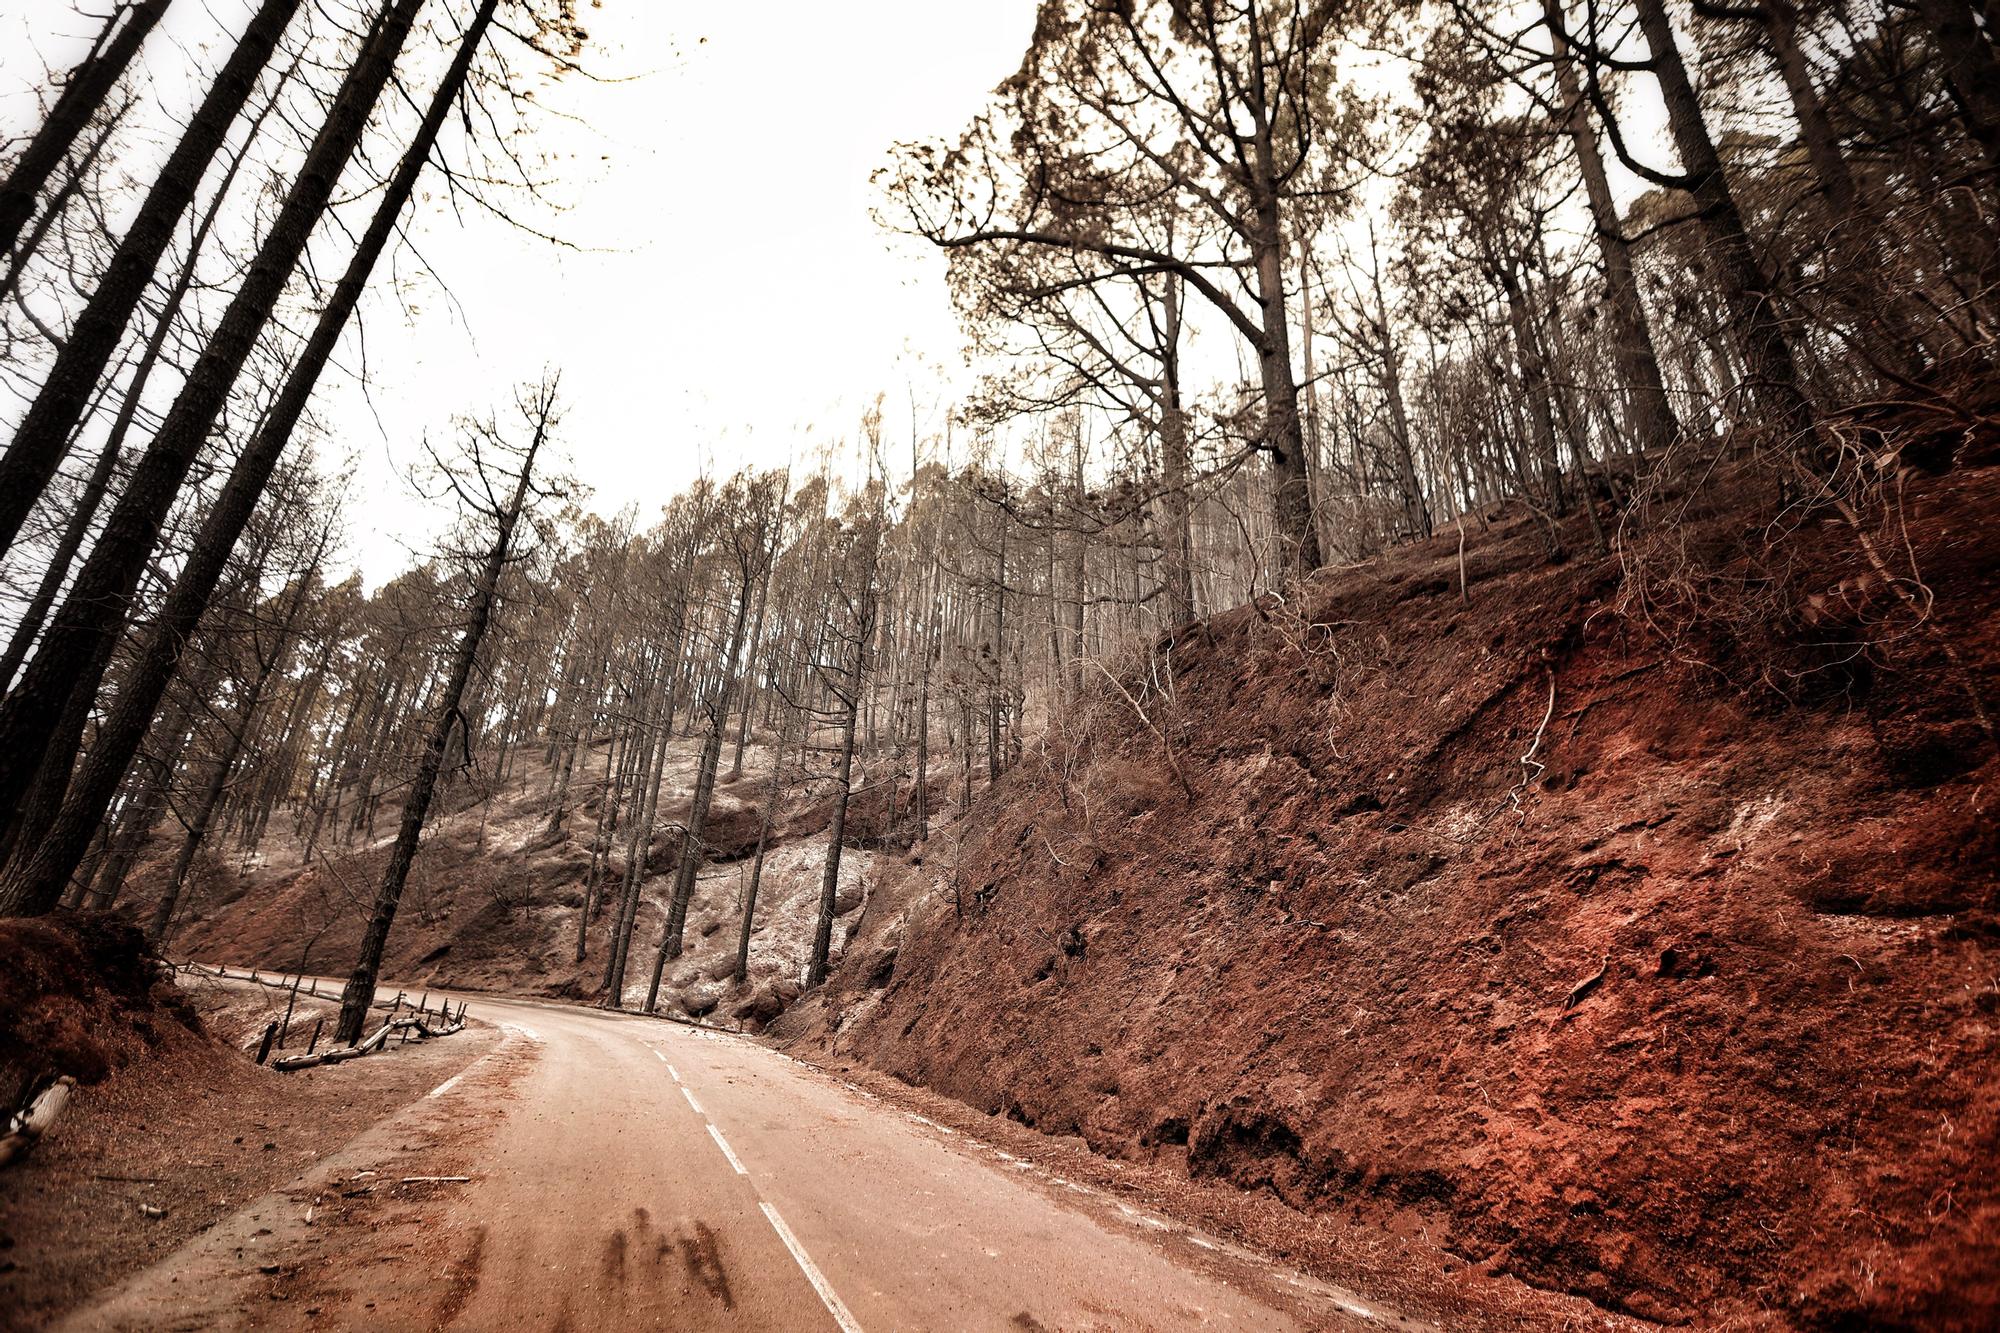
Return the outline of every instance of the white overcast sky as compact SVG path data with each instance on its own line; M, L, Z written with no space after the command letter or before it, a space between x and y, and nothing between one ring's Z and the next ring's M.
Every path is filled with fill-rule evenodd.
M941 372L967 385L940 255L876 227L871 176L897 140L955 135L1019 62L1033 27L1034 0L871 0L849 5L768 0L753 4L608 0L579 7L593 38L585 62L602 82L570 77L543 91L535 147L554 158L560 215L523 206L525 216L577 248L561 249L474 209L453 216L434 195L414 215L413 238L450 293L420 280L404 290L404 305L383 295L388 262L364 311L367 393L357 383L352 345L323 380L314 411L329 433L319 455L329 470L349 469L348 550L373 584L424 550L449 513L415 493L406 479L424 436L448 433L454 412L505 409L515 384L559 367L568 410L560 441L599 513L637 503L642 521L704 469L724 474L748 462L772 467L854 437L862 410L885 392L891 457L906 457L909 385L935 399ZM38 119L43 69L72 64L95 28L69 0L0 0L0 133L23 133ZM142 57L157 105L190 100L189 67L213 68L243 26L252 0L179 0ZM1642 100L1629 131L1640 142L1657 139L1657 115ZM162 154L177 128L166 112L151 132ZM1639 184L1614 168L1620 193L1630 199Z
M605 83L571 78L546 91L536 146L562 159L561 215L527 213L579 249L567 252L476 211L445 215L436 199L417 217L416 240L453 298L417 285L409 322L391 301L367 303L368 396L331 371L314 405L333 437L321 451L330 466L353 461L348 518L351 552L372 583L399 569L445 518L404 481L424 432L446 432L453 412L505 406L513 384L559 366L568 410L561 438L595 509L608 513L636 500L644 518L705 468L776 464L853 433L860 413L879 391L902 400L907 381L959 363L962 341L951 315L940 259L877 229L870 176L895 140L956 133L1020 59L1032 28L1034 0L874 0L854 6L779 0L750 4L608 0L601 8L579 7L593 39L585 62ZM65 0L0 0L0 132L19 133L33 125L43 64L66 68L93 27ZM180 0L141 59L184 64L177 47L207 46L211 68L244 23L245 0Z
M583 252L565 252L485 217L429 218L421 244L464 310L426 302L413 329L370 328L371 394L388 435L364 411L328 410L352 428L371 513L356 516L355 544L371 579L402 561L386 534L424 530L416 502L375 503L405 493L395 473L411 456L411 437L464 407L503 401L511 384L558 365L569 410L561 437L601 513L636 500L644 518L704 469L779 463L852 430L877 391L899 396L911 352L956 365L961 344L943 282L943 261L877 230L870 177L894 140L955 132L1018 62L1032 27L1033 1L721 4L612 1L584 12L593 38L589 66L615 83L567 79L545 99L583 127L545 117L542 146L574 154L572 178L556 192L574 203L552 226Z

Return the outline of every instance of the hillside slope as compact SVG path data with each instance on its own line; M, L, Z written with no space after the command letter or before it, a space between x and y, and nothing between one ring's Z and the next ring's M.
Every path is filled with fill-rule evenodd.
M579 761L566 818L551 832L552 782L539 756L523 754L499 791L454 788L451 810L428 827L387 946L381 975L395 983L580 998L599 998L625 863L625 835L618 834L588 927L585 958L576 959L578 920L603 791L604 743ZM665 968L658 1006L665 1012L759 1025L798 995L820 890L830 809L823 781L786 788L762 875L747 985L731 983L742 900L761 823L771 754L752 745L741 778L718 788L704 832L711 856L690 902L683 955ZM206 859L200 884L170 943L173 956L339 975L351 967L397 821L393 803L376 820L377 836L346 849L316 852L310 865L281 819L253 857L229 851ZM623 996L627 1007L643 1006L667 913L679 840L669 829L686 820L701 742L680 736L671 742L652 849L635 922ZM890 857L865 845L880 838L881 793L861 796L843 856L834 943L843 944ZM133 877L132 894L143 908L173 851L166 847Z
M1295 608L1268 600L1197 625L1097 690L982 802L953 838L932 840L917 906L871 919L848 967L776 1025L803 1052L828 1050L1105 1152L1273 1193L1297 1208L1423 1228L1481 1267L1661 1320L1736 1317L1812 1326L1991 1327L2000 1317L2000 918L1996 756L1941 645L1951 645L1987 700L2000 700L2000 557L1995 468L1964 468L1909 488L1906 533L1933 598L1929 629L1911 631L1842 528L1803 531L1786 549L1811 621L1662 637L1613 603L1636 585L1609 560L1549 564L1525 520L1471 536L1471 605L1459 604L1455 535L1316 580ZM1692 540L1732 550L1748 519L1711 513Z

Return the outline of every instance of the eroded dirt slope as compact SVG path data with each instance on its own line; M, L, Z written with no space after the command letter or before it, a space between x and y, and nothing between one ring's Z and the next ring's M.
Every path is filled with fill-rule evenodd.
M1668 642L1613 606L1624 581L1608 559L1549 565L1525 521L1470 537L1471 605L1457 600L1455 535L1319 580L1295 608L1266 603L1220 616L1166 646L1157 680L1136 666L1030 755L950 839L932 841L918 906L871 923L832 986L779 1020L800 1049L850 1058L1100 1150L1274 1193L1296 1208L1424 1229L1478 1265L1642 1316L1828 1326L1989 1327L2000 1320L2000 922L1995 884L2000 768L1940 645L1950 644L1986 700L2000 700L2000 551L1994 469L1964 468L1908 491L1908 536L1933 599L1929 629L1849 651L1898 614L1837 525L1802 534L1791 549L1801 594L1823 591L1813 653L1694 634ZM1706 534L1725 547L1744 523L1723 513Z

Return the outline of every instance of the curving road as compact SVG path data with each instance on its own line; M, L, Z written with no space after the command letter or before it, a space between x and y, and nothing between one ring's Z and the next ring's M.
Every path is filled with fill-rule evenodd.
M1058 1330L1303 1329L1411 1327L1355 1297L1056 1177L894 1107L750 1040L632 1016L488 998L472 1001L475 1014L510 1031L501 1048L325 1165L314 1180L260 1202L71 1321L75 1327L346 1325L483 1329ZM336 1255L299 1258L326 1239L298 1231L299 1200L335 1197L358 1163L426 1145L461 1145L467 1181L428 1185L422 1206L383 1216L422 1231L427 1263L363 1263L360 1244L335 1241ZM259 1302L243 1284L313 1262L345 1275L345 1292Z

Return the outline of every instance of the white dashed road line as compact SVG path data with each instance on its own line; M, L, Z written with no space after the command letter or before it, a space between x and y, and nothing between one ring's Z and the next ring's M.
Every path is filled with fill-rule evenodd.
M427 1096L431 1098L439 1097L458 1084L464 1073L462 1073L452 1077L432 1090Z
M861 1333L860 1326L838 1297L827 1280L810 1258L774 1207L760 1199L759 1206L800 1267L843 1333Z
M758 1204L844 1333L860 1333L860 1327L774 1207L760 1198ZM736 1173L748 1177L748 1171L671 1063L666 1066L688 1103L703 1120L705 1128ZM1171 1224L1125 1203L1114 1201L1117 1211L1131 1222L1154 1230L1173 1231ZM1020 1170L1038 1171L1034 1164L998 1147L991 1149L994 1156ZM955 1131L915 1112L905 1112L906 1119L948 1135ZM1092 1191L1064 1177L1052 1177L1052 1182L1072 1191L1087 1194ZM1188 1240L1204 1249L1215 1250L1222 1248L1198 1234L1185 1233ZM1374 1312L1342 1300L1342 1309L1371 1319ZM851 1091L873 1099L867 1090L843 1082ZM665 1063L667 1058L656 1049L654 1053Z
M758 1205L843 1333L862 1333L861 1327L775 1208L760 1197ZM653 1052L662 1061L691 1108L703 1121L706 1130L736 1174L749 1178L749 1172L719 1129L712 1121L678 1071L658 1049Z
M708 1122L706 1126L709 1133L738 1175L748 1176L747 1170L726 1141L720 1132L712 1122Z

